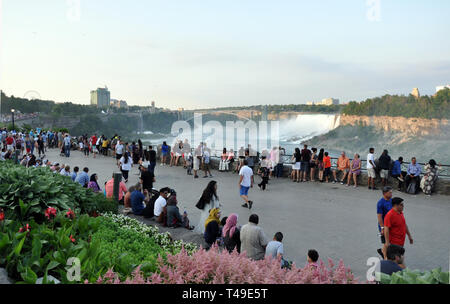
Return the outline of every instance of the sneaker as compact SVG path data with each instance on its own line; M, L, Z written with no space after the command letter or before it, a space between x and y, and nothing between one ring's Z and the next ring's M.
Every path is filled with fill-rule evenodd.
M195 178L199 178L196 174L194 177Z
M248 208L247 204L245 202L242 206L242 207L247 208Z
M336 181L334 179L333 184L336 184Z
M247 208L252 209L253 201L248 201L249 207Z
M344 185L344 182L340 181L342 182L339 184Z
M205 175L207 176L203 176L203 178L207 178L209 176Z

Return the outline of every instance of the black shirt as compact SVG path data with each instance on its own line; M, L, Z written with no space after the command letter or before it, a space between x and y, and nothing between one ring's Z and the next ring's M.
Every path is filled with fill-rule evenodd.
M152 150L150 150L149 153L149 162L156 163L156 151Z
M236 229L232 237L229 236L229 231L224 238L224 244L226 248L230 253L236 248L238 253L240 253L241 245L240 237L240 233L239 229Z
M311 159L311 151L308 149L304 149L301 151L302 161L305 162L309 162Z
M379 158L379 164L381 168L381 169L388 170L389 170L391 159L389 155L381 155Z
M219 233L220 232L219 225L216 221L211 221L206 227L204 236L206 243L211 244L213 244L216 240L216 238L220 236Z
M154 175L150 172L148 171L146 171L141 173L141 178L143 186L143 189L147 189L150 192L152 190L153 186L153 181Z
M294 155L296 163L297 162L301 162L301 153L299 153L295 152Z

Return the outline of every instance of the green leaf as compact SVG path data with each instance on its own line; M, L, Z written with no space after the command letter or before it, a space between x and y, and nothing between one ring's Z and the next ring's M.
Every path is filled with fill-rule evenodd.
M25 241L27 233L25 232L22 237L22 238L19 243L20 244L17 244L14 250L14 254L17 256L19 256Z
M30 284L35 284L37 279L37 276L35 272L29 267L28 266L25 270L25 272L21 273L21 276L25 282L25 283Z
M60 263L56 261L51 261L48 265L46 269L46 271L52 270L53 269L60 265Z

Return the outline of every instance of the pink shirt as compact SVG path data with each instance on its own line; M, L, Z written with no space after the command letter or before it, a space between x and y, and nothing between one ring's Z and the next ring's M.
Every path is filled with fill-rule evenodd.
M114 179L112 179L107 182L105 187L106 195L107 198L112 198L113 196L114 183ZM119 187L119 202L123 197L124 193L128 192L127 191L126 185L122 182L120 182Z

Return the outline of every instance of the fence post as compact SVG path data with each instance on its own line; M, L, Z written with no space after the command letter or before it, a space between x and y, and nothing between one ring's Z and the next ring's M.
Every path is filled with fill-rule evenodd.
M122 180L122 174L120 173L114 173L114 179L113 196L115 201L118 202L119 202L119 193L120 183Z
M20 150L16 149L15 151L14 158L14 162L15 164L19 164L19 160Z

